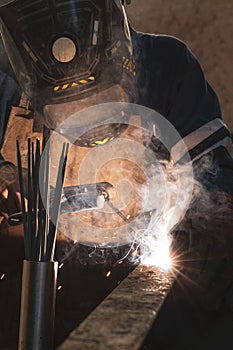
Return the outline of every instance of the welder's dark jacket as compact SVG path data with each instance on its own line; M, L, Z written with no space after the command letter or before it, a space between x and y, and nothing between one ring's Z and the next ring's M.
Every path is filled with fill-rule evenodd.
M221 190L233 194L233 161L227 149L230 139L230 133L221 119L221 110L217 96L204 77L201 67L196 59L184 43L173 37L162 35L153 35L138 33L132 30L132 34L137 73L138 97L138 103L157 111L169 121L172 123L184 140L190 153L192 159L197 159L203 154L209 151L213 151L214 157L214 161L219 167L218 177L212 179L213 187L217 190ZM19 103L21 92L10 66L2 46L0 60L1 64L0 75L0 108L1 112L0 141L2 143L4 137L4 133L11 107ZM197 143L189 142L189 138L197 140Z

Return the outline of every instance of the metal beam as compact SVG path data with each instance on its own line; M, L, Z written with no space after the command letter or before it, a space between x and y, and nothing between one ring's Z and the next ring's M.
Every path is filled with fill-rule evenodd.
M74 330L61 346L57 350L121 350L138 350L142 344L152 325L158 314L160 308L165 300L174 281L174 276L155 267L145 267L140 265L132 272L123 281L83 322L78 328Z

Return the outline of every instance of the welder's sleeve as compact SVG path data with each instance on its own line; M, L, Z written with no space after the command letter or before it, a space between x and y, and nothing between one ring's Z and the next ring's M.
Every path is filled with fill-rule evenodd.
M206 80L201 67L198 61L190 51L182 42L175 45L175 52L171 67L170 75L170 91L167 95L168 107L166 117L175 127L179 133L182 140L172 145L171 150L171 157L175 163L182 163L186 158L187 151L189 156L193 162L194 168L198 170L195 174L196 178L204 184L208 190L217 192L221 191L233 195L233 171L232 144L230 131L222 119L220 105L217 96L212 88ZM209 170L204 163L206 173L201 174L200 167L204 164L198 161L206 154L211 154L212 158L212 162ZM184 143L187 149L184 149L183 144ZM171 78L173 74L175 78Z
M169 105L170 107L167 114L167 119L174 125L181 136L182 140L185 144L192 160L198 159L203 155L222 146L229 150L231 146L230 132L226 125L221 118L221 110L217 96L212 88L206 80L201 67L198 61L185 45L184 45L180 55L180 62L174 59L173 67L175 79L171 83L171 90L168 96ZM177 142L170 150L175 162L182 160L186 156L179 142Z
M174 140L168 135L163 135L174 163L181 163L187 159L187 153L193 161L197 160L206 154L221 147L225 148L228 153L231 146L230 132L222 119L220 105L216 94L205 78L203 71L197 59L183 42L176 38L164 35L157 35L137 34L133 33L137 55L137 78L139 89L139 103L156 111L169 121L179 133L181 141L179 139ZM186 146L185 150L183 146L184 142ZM216 157L220 157L217 153Z

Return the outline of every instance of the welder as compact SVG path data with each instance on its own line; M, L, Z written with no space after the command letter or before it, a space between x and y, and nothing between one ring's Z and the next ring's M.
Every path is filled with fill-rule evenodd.
M0 165L2 198L1 199L1 214L5 218L20 209L17 192L17 168L8 153L15 136L19 134L19 125L25 125L24 133L43 132L56 129L63 121L84 108L106 102L119 102L136 103L156 111L169 121L177 130L186 146L193 164L195 176L216 204L219 200L226 208L226 212L232 213L233 177L233 160L231 154L231 143L230 132L221 117L221 110L217 96L206 80L199 63L187 46L181 41L171 36L137 33L128 23L123 2L119 0L53 1L11 0L1 0L0 5L0 24L2 39L1 47L0 88L1 122L0 129L1 155L2 159ZM205 224L205 233L200 225L201 218L192 216L200 209L201 197L193 203L187 215L187 219L174 231L175 247L185 251L185 258L191 263L184 273L195 283L200 283L203 288L202 299L197 291L198 303L212 310L220 308L225 301L229 302L229 293L233 279L232 265L233 255L229 248L231 224L232 219L229 214L224 234L217 225L212 225L214 212L208 214L210 218ZM88 121L93 130L81 135L74 143L80 147L90 148L107 143L118 137L125 131L127 120L103 126L96 119ZM171 145L167 155L176 154L175 162L182 163L186 155L179 152L179 140ZM149 146L158 156L163 147L152 134ZM197 260L196 272L190 271L192 258ZM190 224L194 232L191 239L188 234ZM80 121L78 128L85 128L85 121ZM22 124L17 124L20 118Z

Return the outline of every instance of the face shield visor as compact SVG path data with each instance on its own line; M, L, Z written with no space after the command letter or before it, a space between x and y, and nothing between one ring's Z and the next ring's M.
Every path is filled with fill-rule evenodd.
M135 83L135 68L132 45L127 19L120 0L43 0L39 1L33 0L22 0L8 1L0 1L0 23L1 33L7 53L18 80L23 90L27 95L34 110L43 115L48 127L55 128L58 124L83 107L90 106L90 96L94 97L91 102L100 103L117 101L134 102L136 94Z

